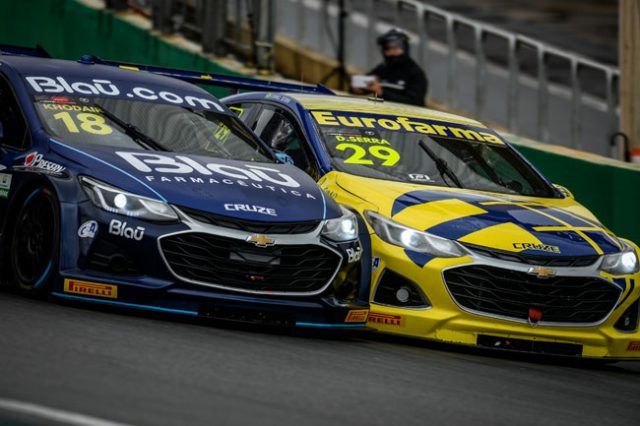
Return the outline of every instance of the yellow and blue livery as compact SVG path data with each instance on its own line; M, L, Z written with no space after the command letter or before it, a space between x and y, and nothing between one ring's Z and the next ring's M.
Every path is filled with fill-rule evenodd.
M615 236L565 188L550 183L498 133L474 120L428 109L361 98L315 94L253 92L222 99L269 145L288 154L294 163L317 180L327 195L356 212L369 234L372 259L371 309L367 323L383 332L462 344L522 351L608 359L640 359L638 246Z

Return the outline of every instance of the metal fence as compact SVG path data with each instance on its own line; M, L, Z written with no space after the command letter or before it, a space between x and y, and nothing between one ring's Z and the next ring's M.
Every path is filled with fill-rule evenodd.
M151 10L154 27L164 32L181 32L190 34L201 42L205 51L221 54L230 49L242 52L262 70L273 67L271 51L275 37L283 36L292 38L309 48L333 56L336 49L337 22L341 11L347 20L344 50L347 66L365 69L371 68L377 60L376 36L392 27L401 28L410 34L413 57L426 69L431 81L430 99L442 103L448 108L502 125L512 132L530 136L539 140L617 157L622 155L622 149L609 144L618 127L618 69L526 37L437 8L416 0L345 0L346 10L339 10L337 0L128 0L137 10ZM248 29L251 38L245 38Z
M259 70L272 71L273 65L273 52L274 30L276 22L274 0L240 0L236 1L218 0L108 0L106 6L116 9L127 7L152 19L154 29L164 34L180 33L201 43L204 52L223 55L232 50L243 55L244 59L251 61Z

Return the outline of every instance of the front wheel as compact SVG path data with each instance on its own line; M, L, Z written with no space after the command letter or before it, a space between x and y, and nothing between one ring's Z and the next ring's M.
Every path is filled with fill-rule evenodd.
M59 249L59 215L58 204L55 196L49 188L38 188L29 193L25 199L18 213L12 233L10 254L13 277L13 283L18 289L27 294L36 295L42 294L48 289L57 261Z

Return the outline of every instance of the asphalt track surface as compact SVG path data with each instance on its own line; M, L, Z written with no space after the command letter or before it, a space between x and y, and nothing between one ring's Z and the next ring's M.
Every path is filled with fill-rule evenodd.
M106 310L84 305L32 300L0 290L0 425L64 425L46 420L47 416L22 414L1 407L8 399L31 404L72 414L130 425L429 425L623 425L640 424L640 363L596 364L474 350L446 345L360 333L296 332L208 322L120 310ZM72 424L107 425L99 420Z

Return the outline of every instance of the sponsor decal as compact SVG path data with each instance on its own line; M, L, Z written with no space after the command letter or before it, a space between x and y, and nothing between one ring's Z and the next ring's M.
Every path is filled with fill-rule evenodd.
M46 171L55 174L59 174L66 170L64 166L44 159L42 154L40 154L37 152L31 152L25 157L24 164L25 167L34 168Z
M435 120L400 116L354 113L316 110L311 113L320 126L335 126L357 128L370 128L379 130L402 131L413 133L418 133L473 142L485 142L503 145L504 141L494 132L487 128L471 126Z
M138 171L144 173L156 173L143 176L149 182L155 181L177 183L235 185L282 193L310 199L316 199L315 195L297 190L302 185L288 174L282 173L278 168L247 164L240 166L214 162L204 163L189 157L178 155L174 157L153 153L128 152L119 151L115 152Z
M44 110L63 111L87 112L94 113L101 113L102 109L96 106L76 105L65 104L53 103L42 103L42 107Z
M60 76L55 77L35 76L24 77L34 93L39 94L47 93L49 94L64 93L74 95L107 96L113 97L128 98L133 100L152 101L159 101L170 104L187 106L209 110L215 110L223 112L224 108L214 101L210 99L187 95L177 94L169 91L159 90L155 90L142 86L128 87L118 86L109 80L101 79L94 79L82 81L72 81Z
M71 293L87 296L92 296L116 299L118 298L118 287L114 285L75 280L71 279L64 279L64 292Z
M372 258L372 272L376 272L379 269L381 258L376 256Z
M554 269L546 267L539 266L533 267L532 267L526 272L531 275L536 275L539 279L544 279L556 276L556 272Z
M376 313L369 313L368 322L376 324L394 326L400 327L404 326L404 322L403 317L399 315L395 315Z
M254 213L272 216L277 216L276 210L272 208L269 208L261 206L244 204L236 204L228 203L224 205L225 210L229 211L242 212Z
M365 309L361 310L350 310L344 322L346 323L361 322L366 322L368 317L369 311Z
M360 246L356 247L358 248L347 248L346 251L348 259L348 263L352 263L356 262L360 260L362 256L362 250Z
M0 173L0 198L7 198L9 193L10 187L11 187L12 175L3 173Z
M98 223L94 220L84 222L79 228L78 231L78 236L81 238L91 238L95 237L95 235L98 229Z
M537 323L542 320L543 314L541 310L537 308L533 307L530 307L528 311L528 322L531 327L535 327L539 324Z
M391 145L388 140L375 137L369 137L357 135L343 135L337 134L339 135L335 135L336 140L341 142L345 141L347 142L351 142L369 144Z
M630 341L627 347L627 351L640 351L640 341Z
M432 180L428 175L424 174L421 174L413 173L408 175L408 176L411 181L420 182L432 182Z
M246 241L252 243L258 247L264 247L273 246L275 243L275 239L273 239L265 235L261 234L254 234L254 235L247 236Z
M551 245L531 243L513 243L513 248L520 250L534 250L543 251L547 252L560 253L559 247Z
M135 228L127 226L127 222L123 222L119 220L112 219L109 225L109 234L115 235L129 239L132 239L138 241L142 240L145 232L145 227L136 226Z
M254 282L261 281L263 281L267 278L263 275L253 274L249 274L245 276L250 280Z

